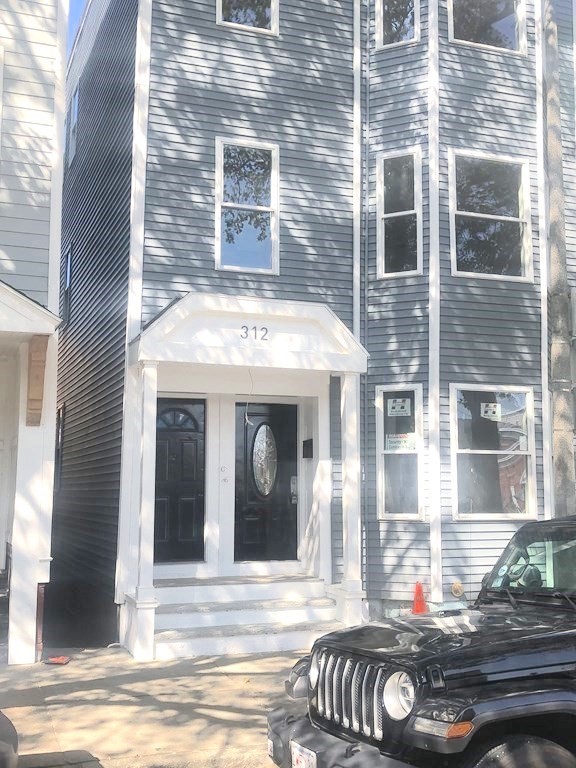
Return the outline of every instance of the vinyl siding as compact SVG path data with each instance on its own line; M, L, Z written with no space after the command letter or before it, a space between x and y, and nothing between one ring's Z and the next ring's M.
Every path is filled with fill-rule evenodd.
M350 326L352 317L353 30L353 0L336 4L295 0L281 4L279 38L215 24L215 3L155 0L153 7L152 51L143 290L143 322L149 321L171 301L192 290L255 295L274 299L322 301ZM280 188L280 274L272 276L216 270L214 261L215 137L262 140L279 146Z
M130 229L130 197L135 40L137 0L122 0L110 6L93 41L79 78L79 105L76 153L65 174L61 280L63 286L66 251L72 248L72 276L69 320L60 332L59 364L60 376L58 398L65 406L64 434L61 483L55 498L53 541L53 583L50 588L53 616L64 601L82 638L104 642L115 638L116 620L113 599L120 478L121 435Z
M417 383L425 385L424 402L427 402L428 356L428 260L429 226L428 183L428 2L422 1L420 11L420 41L396 47L378 49L375 45L375 7L371 3L368 92L370 141L367 172L368 202L365 252L367 257L366 328L364 343L370 355L364 401L365 523L366 582L369 599L411 599L415 580L427 582L430 564L428 525L422 522L379 520L377 512L375 387L381 385L402 388ZM410 152L417 148L421 151L422 167L423 275L377 279L377 253L376 166L379 155L400 151ZM427 472L423 456L421 471Z
M53 0L23 3L13 0L4 0L0 13L0 279L43 305L48 304L51 187L55 145L55 69L57 65L57 3Z

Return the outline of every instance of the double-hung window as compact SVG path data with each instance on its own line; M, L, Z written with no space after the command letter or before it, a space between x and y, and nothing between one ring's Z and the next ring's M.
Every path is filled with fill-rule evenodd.
M241 143L217 138L216 207L216 268L244 271L278 273L278 146L259 143Z
M526 279L531 277L531 246L528 168L527 162L456 153L451 156L451 202L452 264L454 273L470 273L478 275Z
M419 0L376 0L376 47L384 47L395 46L419 40Z
M381 519L390 518L410 518L419 517L422 509L421 477L422 435L422 385L412 385L402 388L376 387L375 395L376 417L378 514Z
M450 30L450 36L452 40L486 47L502 49L508 51L524 53L526 48L526 38L524 18L524 5L522 0L483 0L479 2L471 2L471 0L450 0L451 12L449 16Z
M419 150L415 151L379 157L377 163L377 200L378 222L377 240L378 278L410 273L422 273L421 157Z
M533 401L531 389L525 388L451 385L452 430L451 434L453 475L456 479L455 517L470 518L476 516L526 516L533 510L534 466Z
M279 0L217 0L217 23L253 31L277 35L279 30L279 10L278 6Z

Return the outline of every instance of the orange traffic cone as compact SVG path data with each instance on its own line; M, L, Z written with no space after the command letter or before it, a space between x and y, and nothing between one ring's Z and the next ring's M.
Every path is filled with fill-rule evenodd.
M416 582L415 586L413 602L412 613L417 614L426 613L428 609L424 597L423 588L421 582Z

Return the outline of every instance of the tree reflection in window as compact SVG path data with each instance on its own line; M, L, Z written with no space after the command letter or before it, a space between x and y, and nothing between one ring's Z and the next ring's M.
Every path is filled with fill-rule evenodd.
M522 167L520 163L502 162L481 158L456 156L456 187L455 242L457 271L500 275L519 276L523 274L523 254L526 225L522 201L523 186L522 177Z
M221 216L221 265L228 266L267 269L272 268L272 219L274 212L272 201L272 150L253 147L225 144L223 148L223 192Z
M185 430L195 432L199 432L199 425L195 418L185 411L178 409L170 409L158 414L157 419L157 428L162 430L169 429Z
M270 30L272 13L271 8L271 0L222 0L222 20L226 22L257 28Z
M413 154L383 159L383 209L382 216L383 238L384 273L388 274L416 270L418 266L417 217L415 199L415 187L414 158Z
M455 39L510 50L519 50L519 36L517 10L518 0L482 0L482 2L472 2L468 0L453 0L453 22Z
M272 429L268 424L262 424L258 429L254 439L252 453L252 468L254 480L259 493L263 496L267 496L272 492L276 480L277 470L277 452L276 443Z
M390 45L408 41L414 39L415 35L415 9L414 0L381 0L382 4L382 41L383 45Z

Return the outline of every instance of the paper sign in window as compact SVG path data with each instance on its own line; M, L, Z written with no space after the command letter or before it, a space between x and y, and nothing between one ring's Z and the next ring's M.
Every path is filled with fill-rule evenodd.
M391 417L407 416L411 416L411 402L410 398L389 398L387 401L387 415Z

